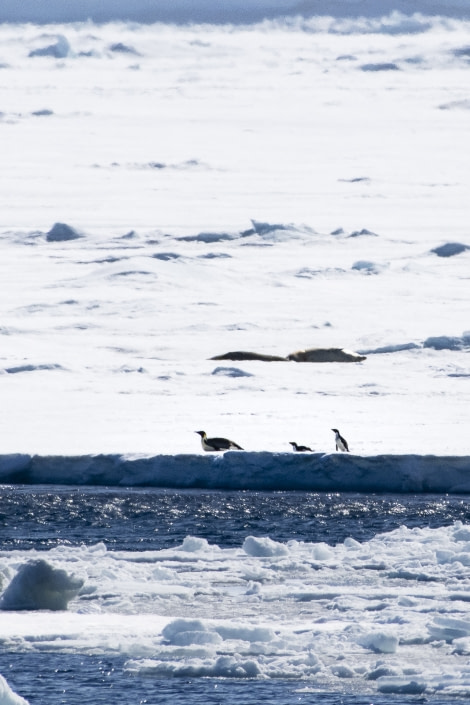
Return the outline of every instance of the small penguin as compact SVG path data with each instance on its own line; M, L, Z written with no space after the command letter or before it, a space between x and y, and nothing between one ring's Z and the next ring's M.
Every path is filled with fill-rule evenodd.
M207 438L207 434L203 431L197 431L196 433L201 436L201 442L203 450L207 452L219 451L232 450L243 450L243 448L234 442L228 439L224 438Z
M330 429L335 433L336 451L349 452L349 449L347 441L340 434L338 429Z
M299 445L295 442L289 442L295 452L312 452L312 448L303 445Z

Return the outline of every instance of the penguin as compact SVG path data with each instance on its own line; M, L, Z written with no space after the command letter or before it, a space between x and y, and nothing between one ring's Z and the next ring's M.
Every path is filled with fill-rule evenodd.
M312 452L312 449L309 447L301 445L299 445L295 442L289 442L295 452Z
M335 433L336 451L349 452L349 449L347 441L340 434L338 429L330 429Z
M228 439L224 438L207 438L207 434L203 431L197 431L196 433L201 436L201 442L203 450L207 452L219 451L232 450L243 450L243 448L236 443Z

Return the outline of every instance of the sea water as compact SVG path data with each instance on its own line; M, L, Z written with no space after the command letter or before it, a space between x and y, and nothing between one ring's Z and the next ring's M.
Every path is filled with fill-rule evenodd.
M37 552L47 555L52 549L105 545L108 553L129 552L135 559L138 553L169 550L178 546L189 536L198 537L223 549L233 549L242 545L247 536L266 537L283 545L291 541L333 546L348 540L364 542L403 526L413 529L448 526L470 520L469 503L465 497L432 495L370 495L354 493L274 492L103 488L11 485L2 487L0 495L0 561L13 552L27 556ZM112 703L238 703L246 705L257 703L314 703L318 705L376 705L431 701L436 703L449 701L437 694L426 696L422 693L363 694L350 679L345 679L344 692L301 679L204 678L187 676L175 678L132 673L126 666L127 657L111 650L109 654L87 652L74 653L73 648L56 650L49 647L15 650L1 640L0 645L0 671L14 691L32 703L75 705L86 700L91 704Z

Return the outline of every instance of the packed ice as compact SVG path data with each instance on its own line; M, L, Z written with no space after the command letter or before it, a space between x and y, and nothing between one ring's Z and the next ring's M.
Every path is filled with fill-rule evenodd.
M40 570L30 575L28 591L39 596L37 610L2 612L2 648L23 652L42 650L87 653L119 653L127 658L125 668L130 673L152 677L289 678L307 680L311 686L354 692L417 693L468 696L470 692L468 657L470 650L470 622L468 618L470 547L470 527L458 522L440 529L398 529L361 544L352 538L334 546L298 541L279 543L267 537L246 536L237 548L223 549L201 538L189 535L182 544L166 550L141 552L107 551L103 544L86 547L58 547L40 555L50 571L68 576L57 589L68 604L67 611L48 611L41 604L44 587ZM0 569L6 592L29 563L20 550L2 554ZM71 597L69 581L72 575L77 594Z

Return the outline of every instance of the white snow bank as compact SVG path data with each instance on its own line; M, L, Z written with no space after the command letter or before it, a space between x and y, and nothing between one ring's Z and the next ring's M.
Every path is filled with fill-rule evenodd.
M0 456L0 483L83 485L135 486L228 489L332 491L470 493L470 456L402 455L378 455L364 456L345 454L245 452L235 451L222 454L194 454L139 456L114 455L46 456L20 454ZM245 550L252 555L272 555L279 552L279 545L254 539L246 542Z
M76 596L83 585L83 580L70 576L63 570L54 568L44 560L40 559L31 561L21 566L0 599L0 609L5 610L66 610L68 602Z
M0 675L0 705L28 705L28 701L27 701L12 691L4 677Z

